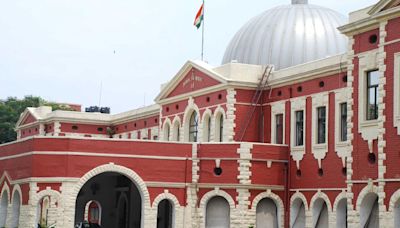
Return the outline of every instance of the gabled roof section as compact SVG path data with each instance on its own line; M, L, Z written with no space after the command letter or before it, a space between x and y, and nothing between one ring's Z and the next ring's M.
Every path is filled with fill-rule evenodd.
M43 107L36 108L32 108L30 107L26 108L24 112L22 113L21 114L19 119L16 125L17 128L21 126L22 126L33 123L45 118L48 114L52 112L52 108L48 106L41 106Z
M377 4L372 7L372 8L368 13L368 14L373 15L391 8L393 8L400 5L400 0L380 0Z
M226 84L228 79L218 73L208 64L201 61L194 61L188 60L179 71L167 84L162 87L161 91L155 100L156 102L161 100L165 98L173 97L179 95L189 93L191 92L220 84Z

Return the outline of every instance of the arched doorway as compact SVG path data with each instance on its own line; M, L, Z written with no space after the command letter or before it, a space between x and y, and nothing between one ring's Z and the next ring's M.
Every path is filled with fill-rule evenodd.
M256 228L277 228L279 227L278 222L278 211L277 207L275 203L272 199L268 198L264 198L257 204L256 213Z
M8 205L9 200L8 197L8 191L4 191L1 198L0 205L0 227L5 227L7 215Z
M172 228L173 226L173 207L170 201L166 199L164 199L158 204L157 215L157 228Z
M342 198L337 205L336 212L336 227L339 228L347 228L347 200L346 198Z
M326 203L324 199L320 198L316 200L315 201L312 209L313 217L313 227L318 228L324 228L329 226L328 213L328 208Z
M10 223L12 228L18 227L19 226L20 208L21 203L21 199L20 195L18 191L15 191L13 195L12 206L12 212L11 223Z
M379 228L379 209L378 198L377 194L373 193L368 193L364 198L361 203L360 210L360 221L361 227L366 228Z
M291 207L290 216L291 221L290 223L292 228L304 228L305 226L305 206L303 202L300 198L298 198L294 200Z
M206 208L206 228L229 228L230 226L230 209L229 204L226 199L220 196L215 196L208 201Z
M118 228L137 227L141 227L142 205L142 200L141 195L135 183L132 182L128 177L116 172L104 172L93 177L84 184L80 190L76 200L75 215L75 224L79 223L85 220L85 214L87 203L90 201L95 201L98 206L92 205L93 211L93 221L95 222L97 214L102 227L113 227ZM89 211L87 217L89 220Z

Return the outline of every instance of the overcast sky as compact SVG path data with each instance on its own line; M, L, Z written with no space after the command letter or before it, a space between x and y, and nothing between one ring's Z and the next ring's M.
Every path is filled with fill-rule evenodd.
M29 0L0 0L0 99L12 96L36 95L52 101L83 104L84 106L99 105L100 89L102 83L101 106L110 106L113 114L151 104L159 91L160 85L171 79L188 59L199 59L201 51L201 32L193 26L194 18L202 0ZM205 58L213 66L219 65L227 45L237 30L248 20L266 10L280 4L289 4L291 0L207 0L206 5L206 27ZM378 0L309 0L310 3L331 8L345 15L352 11L374 4Z

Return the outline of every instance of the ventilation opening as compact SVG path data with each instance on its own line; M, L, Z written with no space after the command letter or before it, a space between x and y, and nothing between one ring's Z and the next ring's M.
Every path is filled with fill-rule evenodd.
M318 170L318 174L321 178L324 174L324 172L322 168L319 168Z
M348 168L344 167L343 166L342 171L343 176L346 176L347 174L347 169Z
M296 176L299 177L301 177L302 174L300 169L299 168L296 172Z
M214 173L216 176L220 176L222 173L222 168L218 167L215 167L214 169Z
M302 92L302 86L298 86L297 88L297 92Z
M320 81L319 84L320 89L321 88L325 86L325 85L324 81Z
M374 34L370 36L369 39L369 43L374 44L377 42L378 38L376 34Z
M342 81L345 82L349 81L348 80L348 79L347 75L346 75L342 77Z
M371 164L375 164L376 160L376 155L373 153L369 153L368 156L368 162Z

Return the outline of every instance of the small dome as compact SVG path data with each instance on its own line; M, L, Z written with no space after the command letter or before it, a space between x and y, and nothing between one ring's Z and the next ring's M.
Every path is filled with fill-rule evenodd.
M240 63L262 65L273 64L277 70L307 62L343 53L347 50L347 38L338 31L337 27L344 25L347 21L346 17L330 9L314 5L307 4L307 0L292 0L292 4L275 7L250 20L237 32L226 49L222 63L228 63L234 60Z

